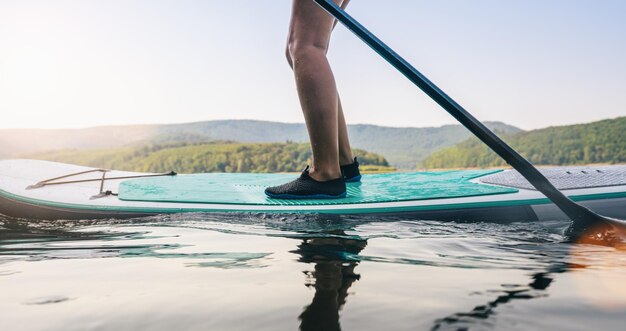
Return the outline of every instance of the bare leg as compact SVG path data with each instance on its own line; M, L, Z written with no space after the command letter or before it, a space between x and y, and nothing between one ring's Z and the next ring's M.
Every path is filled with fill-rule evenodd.
M354 162L354 157L351 149L349 140L347 127L344 116L341 101L339 97L338 102L338 122L339 156L339 160L341 165L346 165L350 164Z
M340 135L344 135L343 143L349 147L343 114L340 110L340 104L334 77L326 56L331 34L336 20L311 0L293 0L292 19L290 24L288 45L287 50L288 60L293 69L297 88L308 131L313 153L313 161L310 176L317 180L329 180L341 177L339 154L339 147ZM334 0L340 6L344 0ZM340 128L340 121L344 124Z
M338 125L339 133L338 131L339 145L339 157L340 165L346 165L354 163L354 158L350 144L348 134L347 125L346 125L341 99L339 96L338 101ZM342 9L345 9L350 1L351 0L344 0L341 4ZM336 19L333 26L333 30L337 23Z
M339 157L340 165L346 165L350 164L354 162L354 158L349 140L348 131L342 107L341 98L338 98L338 129ZM287 58L290 66L293 68L291 57L288 50L287 52Z

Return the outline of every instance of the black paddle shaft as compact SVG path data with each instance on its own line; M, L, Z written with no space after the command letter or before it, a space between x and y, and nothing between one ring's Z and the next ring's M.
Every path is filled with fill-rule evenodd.
M313 0L355 34L429 96L508 163L527 179L535 188L546 196L568 216L574 221L575 226L587 226L603 217L574 202L554 187L545 176L538 171L531 163L524 158L440 89L410 64L353 18L331 0Z

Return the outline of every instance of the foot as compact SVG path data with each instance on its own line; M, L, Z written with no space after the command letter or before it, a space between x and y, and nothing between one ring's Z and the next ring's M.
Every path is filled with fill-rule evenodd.
M358 182L360 181L362 176L361 175L359 169L359 164L356 157L354 157L354 159L353 163L346 165L342 165L341 168L340 166L341 172L346 182Z
M327 199L342 198L346 196L346 190L345 181L343 177L338 178L325 181L318 181L309 175L309 168L308 166L297 179L282 185L266 188L265 193L268 197L278 199Z

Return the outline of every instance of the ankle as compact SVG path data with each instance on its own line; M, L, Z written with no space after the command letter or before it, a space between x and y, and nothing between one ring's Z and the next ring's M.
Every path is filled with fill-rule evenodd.
M354 161L354 157L348 158L349 157L343 158L344 157L340 158L340 166L345 166L353 164L355 160Z
M312 167L309 171L309 176L318 181L325 181L337 179L342 177L341 172L339 168L335 169L331 169L317 168Z
M344 153L346 154L340 153L339 157L340 165L341 166L345 166L354 163L355 159L352 153L350 152L351 153Z

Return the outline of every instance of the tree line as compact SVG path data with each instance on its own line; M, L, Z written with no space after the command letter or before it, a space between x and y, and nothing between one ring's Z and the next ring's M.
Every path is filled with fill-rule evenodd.
M36 154L28 157L40 159L110 169L145 172L165 172L174 170L180 173L225 172L246 172L259 173L282 172L294 172L301 171L306 164L310 164L312 155L310 144L289 142L283 143L252 143L218 142L192 143L186 142L150 144L120 148L93 150L65 150ZM388 162L383 156L355 148L354 152L363 166L389 167Z
M611 164L626 163L626 117L618 118L585 124L555 127L523 132L513 135L505 135L501 137L521 154L534 164L541 165L574 165L598 163L607 163ZM428 168L456 168L505 166L506 164L503 160L476 138L471 138L463 142L451 147L443 149L432 154L421 163L419 167Z

